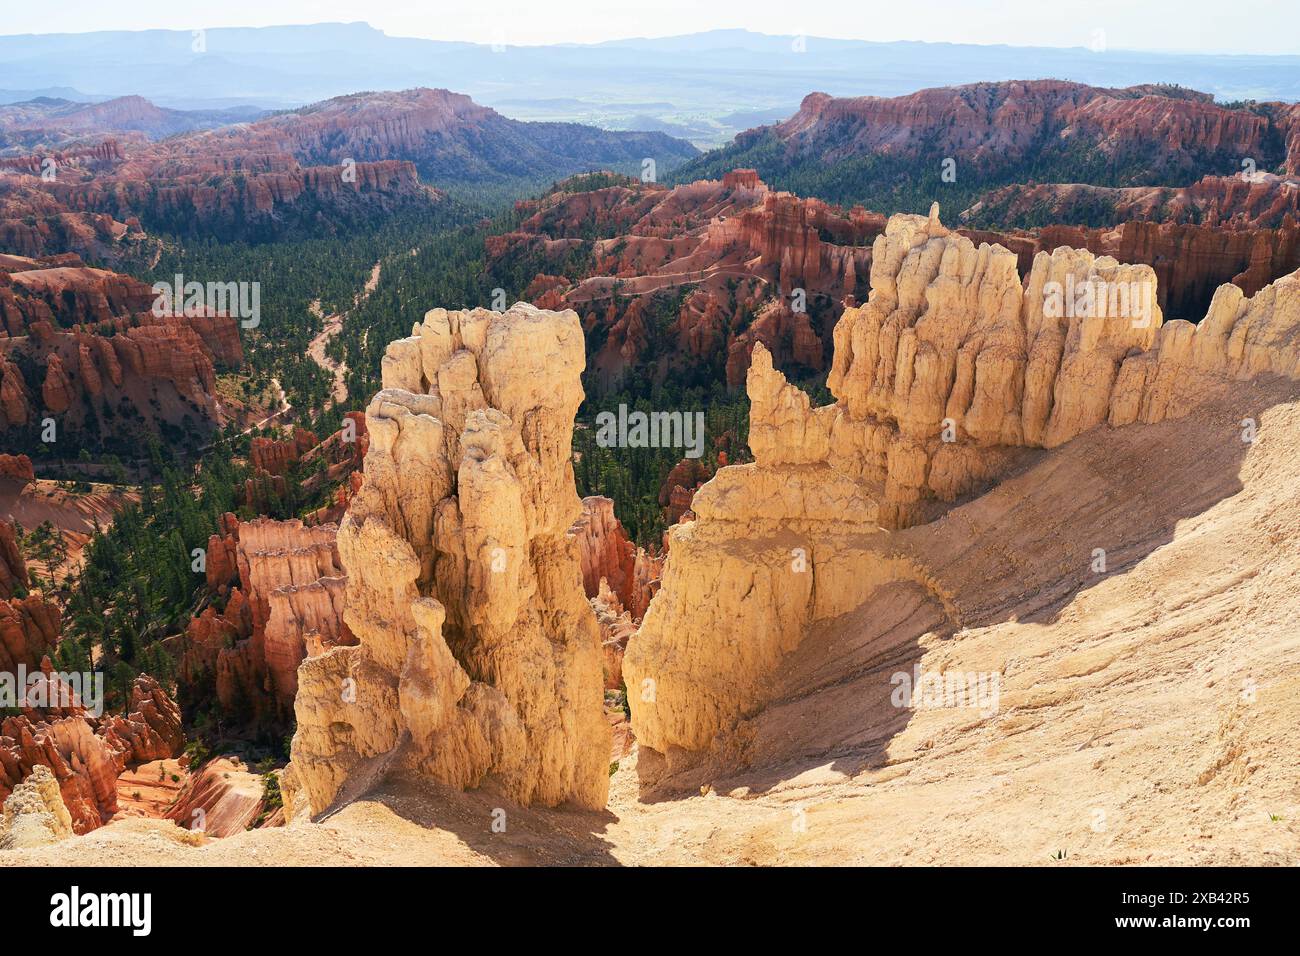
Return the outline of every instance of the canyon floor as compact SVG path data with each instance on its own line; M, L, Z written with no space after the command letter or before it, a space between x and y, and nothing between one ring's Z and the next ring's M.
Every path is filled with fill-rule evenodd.
M880 537L880 549L900 544L925 557L944 597L910 584L885 589L854 613L807 637L782 668L770 705L745 723L711 763L645 788L638 777L635 755L620 762L604 813L512 808L485 791L458 793L398 776L322 820L206 841L160 820L128 819L48 848L0 854L0 864L125 865L331 865L945 864L1114 865L1294 864L1300 860L1300 789L1294 757L1300 749L1300 541L1300 406L1293 382L1238 382L1184 418L1155 425L1095 429L1057 450L1028 452L1017 473L931 524ZM923 671L1001 673L999 706L991 712L955 707L900 710L890 704L891 676L920 664ZM494 808L506 806L505 832L493 832ZM1106 549L1107 571L1093 571L1095 548ZM1255 441L1242 441L1242 420L1256 423Z

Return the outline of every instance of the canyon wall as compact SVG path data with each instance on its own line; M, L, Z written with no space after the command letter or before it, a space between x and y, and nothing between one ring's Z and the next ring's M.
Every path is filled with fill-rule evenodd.
M166 428L194 443L223 418L216 392L217 368L236 368L244 359L237 318L212 313L154 315L152 288L128 276L85 267L75 255L37 259L0 255L0 431L17 429L16 438L31 443L47 417L54 419L60 436L66 432L89 445L111 438L122 451L138 452L134 440Z
M580 512L570 456L574 415L582 400L583 336L575 312L545 312L519 303L506 312L431 310L408 338L390 343L383 361L383 388L367 409L366 477L339 529L338 548L348 577L343 619L360 643L308 658L300 667L292 761L282 777L287 815L323 813L342 794L356 794L391 770L404 769L458 788L490 786L518 804L604 806L608 784L608 730L602 714L602 677L597 623L583 591L576 539L568 532Z
M212 599L190 623L184 636L168 640L178 659L178 681L182 702L188 707L216 705L227 718L244 726L265 729L289 728L298 686L298 666L308 654L355 641L343 622L344 577L336 544L336 527L330 524L308 527L298 520L279 521L262 517L244 522L229 514L223 518L221 532L208 539L206 575Z
M1185 415L1212 389L1260 375L1300 379L1300 360L1294 346L1300 327L1300 273L1284 277L1248 298L1236 285L1222 286L1201 324L1164 320L1156 305L1143 315L1059 313L1051 284L1155 283L1153 270L1066 248L1038 254L1022 287L1012 252L951 233L938 222L937 207L929 217L895 215L873 249L870 297L864 306L848 309L835 330L835 356L828 384L836 403L815 409L758 348L748 375L753 463L723 468L693 498L697 520L674 527L664 580L623 660L634 727L651 773L736 744L726 736L739 720L762 708L768 683L783 656L796 648L811 626L851 612L882 584L901 581L923 588L956 624L961 618L942 582L908 553L891 554L880 531L929 521L961 497L979 492L1034 448L1054 448L1095 427L1150 423Z

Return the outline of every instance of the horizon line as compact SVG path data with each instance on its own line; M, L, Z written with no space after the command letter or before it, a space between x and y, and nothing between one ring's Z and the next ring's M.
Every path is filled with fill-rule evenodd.
M502 44L505 48L535 49L552 48L591 48L621 43L662 41L704 36L717 33L737 33L777 40L798 38L879 46L910 44L990 49L1080 51L1103 57L1108 51L1176 57L1236 57L1266 59L1300 59L1300 54L1168 49L1110 46L1103 52L1092 51L1085 45L1062 46L964 41L908 39L879 40L800 33L772 34L733 25L686 33L625 36L587 42L573 41L529 43L509 42ZM42 33L0 33L0 39L19 39L27 37L78 37L99 34L138 34L154 32L192 34L196 29L208 32L247 30L306 29L331 26L364 27L389 39L449 43L488 48L495 45L493 41L394 34L365 20L326 20L301 23L285 23L256 26L227 26L183 28L171 27L151 27L132 29L99 29Z

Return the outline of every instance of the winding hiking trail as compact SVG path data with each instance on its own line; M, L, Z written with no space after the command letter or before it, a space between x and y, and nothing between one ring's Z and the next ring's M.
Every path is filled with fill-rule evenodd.
M321 367L332 374L331 401L334 406L346 401L348 394L345 380L347 371L346 363L337 362L327 355L327 346L331 339L338 335L348 314L365 301L377 286L380 277L382 262L376 261L362 291L355 298L352 308L344 312L326 316L322 314L319 300L313 301L310 307L313 313L323 319L323 330L311 341L308 351L313 360Z

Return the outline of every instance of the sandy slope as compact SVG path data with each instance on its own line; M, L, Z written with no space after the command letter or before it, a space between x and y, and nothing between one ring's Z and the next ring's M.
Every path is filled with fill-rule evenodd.
M52 577L60 584L80 570L84 558L83 549L97 528L107 529L120 509L139 498L134 488L101 483L91 483L89 492L77 491L58 481L42 479L22 486L15 480L0 479L0 515L14 519L29 533L47 520L61 532L66 549L66 560L50 567L30 554L26 556L29 568L45 582Z
M320 823L252 832L194 848L190 836L157 821L126 821L55 847L0 857L0 863L123 864L144 858L174 864L550 863L571 864L1054 863L1052 855L1065 850L1065 863L1300 863L1300 407L1292 383L1240 384L1189 417L1155 426L1095 430L1059 450L1035 453L1018 474L933 524L871 539L864 546L909 554L933 571L936 591L904 583L882 590L856 612L804 640L773 688L776 701L740 729L734 745L710 767L643 793L632 757L621 762L605 813L507 809L505 833L493 833L491 793L455 794L399 778ZM891 676L919 663L924 671L1000 673L997 712L966 708L900 710L890 704ZM1258 441L1241 442L1241 419L1258 420ZM1096 547L1107 550L1107 573L1091 570Z

